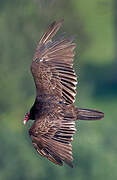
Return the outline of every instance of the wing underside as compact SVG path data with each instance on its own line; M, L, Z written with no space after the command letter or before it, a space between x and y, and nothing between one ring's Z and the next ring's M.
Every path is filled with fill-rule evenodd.
M73 139L73 135L75 132L75 120L73 115L66 115L63 108L64 104L66 107L74 103L75 100L77 79L73 68L74 48L77 46L73 42L73 38L66 38L62 35L58 38L56 40L52 40L52 38L56 33L59 29L61 27L62 21L58 22L60 23L53 22L49 27L42 37L38 45L32 62L31 69L34 80L35 81L37 97L44 97L46 102L48 96L52 96L57 99L58 103L61 103L61 111L62 112L58 111L55 118L53 118L53 122L51 123L52 119L50 118L47 125L47 116L41 121L45 127L46 131L42 133L38 123L38 118L34 123L34 125L30 128L29 133L33 144L38 153L43 156L47 158L56 164L61 165L63 164L63 161L72 167L72 147L71 143ZM53 114L56 110L56 101L54 109L53 110ZM59 113L62 114L62 118L59 117ZM48 125L49 123L52 125ZM50 107L51 109L51 104Z
M43 93L49 93L54 95L57 92L59 96L63 99L64 103L69 104L70 104L74 103L75 99L76 91L77 78L74 71L73 67L74 49L76 47L75 43L72 42L74 38L64 38L64 36L61 36L57 39L52 41L51 38L60 27L62 22L60 22L57 24L53 23L46 32L43 36L37 47L33 60L31 67L31 69L34 79L37 91L37 96L38 96Z
M35 123L39 123L35 121L34 123L35 125L35 129L34 127L30 129L29 133L32 140L32 142L37 152L42 156L47 158L54 163L62 166L63 165L63 161L71 167L73 167L72 162L73 158L72 157L72 147L71 143L73 139L73 136L76 130L75 127L75 123L73 115L69 115L62 118L63 119L56 120L57 123L57 120L59 124L57 126L57 124L53 122L53 125L49 128L47 133L44 134L44 131L43 134L41 136L37 135L35 135L35 132L38 125ZM53 133L53 128L55 129L54 134Z

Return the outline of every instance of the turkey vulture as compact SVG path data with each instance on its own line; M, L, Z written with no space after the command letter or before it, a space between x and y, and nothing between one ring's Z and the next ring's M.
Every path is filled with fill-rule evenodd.
M77 45L73 42L73 38L64 38L63 34L55 40L51 40L63 23L63 19L57 23L55 21L49 26L47 30L42 37L38 45L32 61L31 70L34 80L36 88L36 98L34 103L29 112L25 116L24 120L24 124L30 119L34 121L29 131L30 138L31 138L33 146L40 155L47 158L54 163L58 165L62 166L64 162L73 168L72 161L72 147L71 143L73 139L73 136L76 130L75 125L75 120L98 120L104 118L104 113L96 110L79 108L74 106L76 91L77 78L73 68L74 50Z

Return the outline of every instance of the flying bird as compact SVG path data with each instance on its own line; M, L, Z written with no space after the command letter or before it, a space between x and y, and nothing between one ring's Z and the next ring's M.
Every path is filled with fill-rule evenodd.
M73 162L72 152L72 148L71 141L72 143L74 133L76 132L75 123L76 120L99 120L104 117L104 113L96 110L79 108L74 106L76 92L77 78L75 72L73 68L74 52L76 45L73 41L73 38L64 38L63 34L56 39L52 40L53 37L62 25L63 19L57 23L54 21L48 28L46 32L45 32L37 46L36 51L33 58L31 66L31 70L34 80L36 88L36 98L34 103L29 112L25 114L24 121L24 125L29 120L33 120L34 122L29 130L29 134L33 145L36 150L41 156L45 157L49 160L58 165L62 166L64 162L73 168L72 160Z

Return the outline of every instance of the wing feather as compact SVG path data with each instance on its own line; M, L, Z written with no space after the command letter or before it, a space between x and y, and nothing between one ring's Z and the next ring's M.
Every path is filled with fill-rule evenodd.
M56 40L52 41L51 39L56 33L61 26L63 21L62 19L59 23L53 22L49 27L42 37L37 47L36 51L34 55L33 61L31 66L31 70L33 75L36 86L37 91L37 96L38 96L43 93L49 93L54 95L58 93L58 96L62 97L64 102L68 104L74 103L75 99L76 91L75 92L77 81L77 79L73 68L74 48L76 47L75 43L72 42L74 38L65 38L62 36Z
M73 68L74 48L77 46L73 42L73 38L66 38L62 35L57 39L52 41L51 39L56 33L62 25L63 19L59 23L53 22L49 27L42 37L38 45L32 62L31 69L33 77L35 82L36 88L37 98L44 97L44 100L48 102L47 97L51 97L55 99L54 102L50 102L50 107L47 113L40 119L36 119L29 131L30 136L33 144L38 153L58 165L63 165L63 161L69 165L69 166L73 167L72 162L73 158L72 157L72 147L71 143L73 139L73 136L76 130L75 127L75 118L72 113L72 109L68 106L73 104L75 100L77 79ZM71 112L70 116L65 108L69 108L68 112ZM59 104L60 101L63 104Z
M54 121L52 121L53 117L48 116L45 116L45 122L43 118L43 123L45 126L43 125L43 131L41 126L42 125L40 125L42 121L36 120L30 129L29 132L33 144L38 153L47 158L56 164L62 165L62 161L63 161L72 167L73 166L72 163L73 158L72 157L72 147L71 143L73 139L73 136L76 130L75 125L75 117L71 114L69 114L66 112L71 110L62 109L60 113L59 115L59 113L54 116ZM49 121L46 120L49 118Z
M49 26L47 30L44 34L39 42L39 43L36 49L36 52L35 52L33 60L35 61L41 54L40 48L44 49L42 48L44 44L45 45L47 42L51 40L51 39L56 33L59 29L61 27L63 20L60 21L60 22L56 24L56 21L55 21Z

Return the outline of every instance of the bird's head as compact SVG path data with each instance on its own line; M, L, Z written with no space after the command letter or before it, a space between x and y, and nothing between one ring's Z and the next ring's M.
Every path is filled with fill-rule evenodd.
M30 112L28 112L25 114L24 121L24 125L27 123L30 118Z

